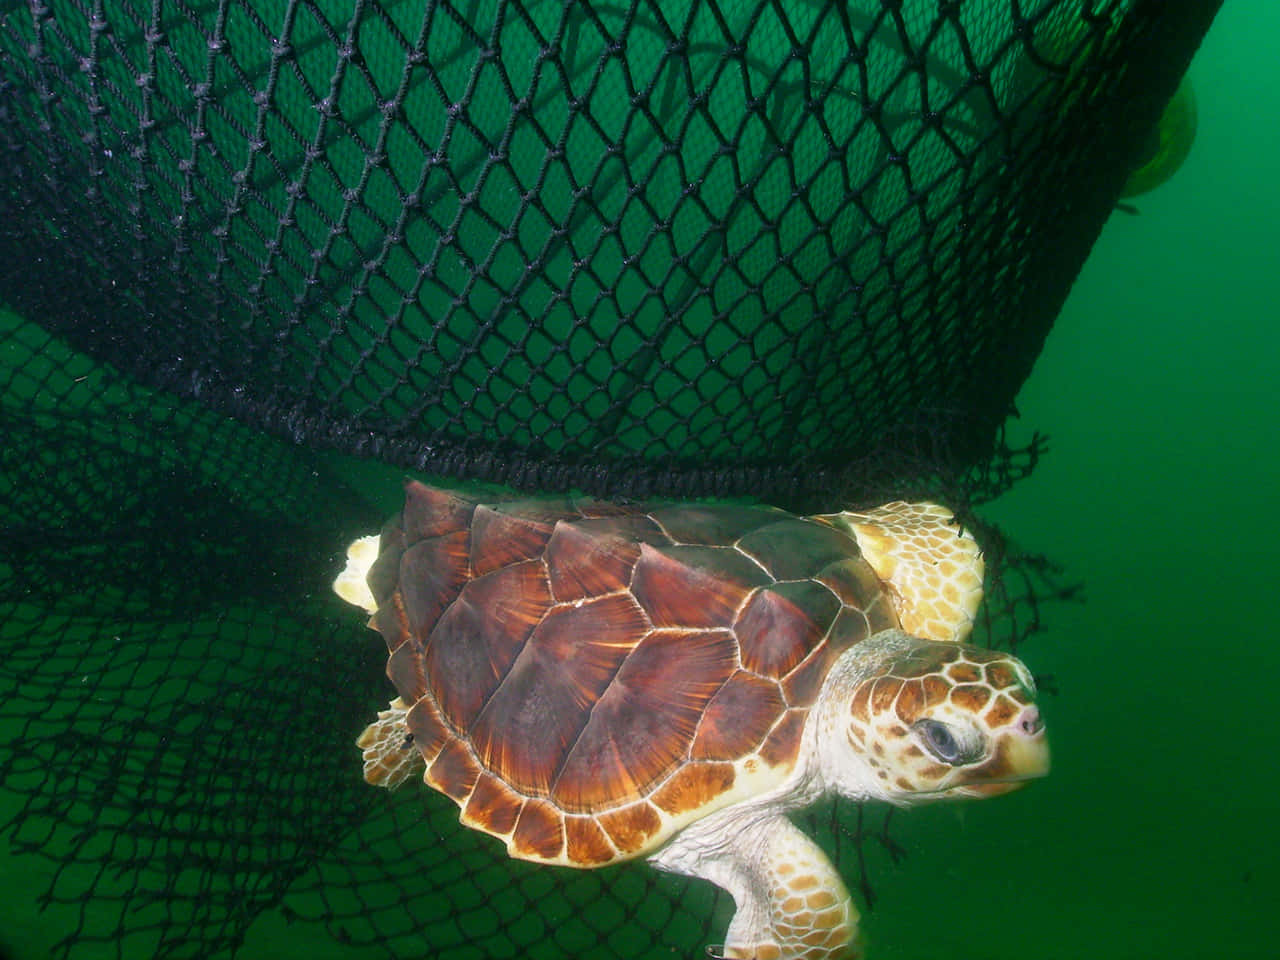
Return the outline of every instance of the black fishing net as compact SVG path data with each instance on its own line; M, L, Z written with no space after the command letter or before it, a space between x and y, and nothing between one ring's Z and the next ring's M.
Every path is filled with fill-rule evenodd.
M0 784L10 854L41 865L43 887L28 894L66 932L57 950L134 957L205 957L232 952L252 930L328 936L360 956L698 956L728 917L714 890L633 865L580 873L508 861L497 843L458 827L453 803L425 789L375 790L361 781L354 738L388 696L381 645L328 589L348 539L378 528L398 496L392 467L544 490L578 489L609 496L753 496L798 509L836 507L904 493L937 493L967 507L996 495L1030 466L1039 448L1009 449L1001 429L1067 290L1218 3L1005 0L583 3L405 0L34 0L0 5L0 303L0 471ZM825 806L809 823L851 879L890 846L863 842L862 811ZM1043 572L1026 560L996 585L990 639L1009 641L1037 625L1034 595L1016 585Z

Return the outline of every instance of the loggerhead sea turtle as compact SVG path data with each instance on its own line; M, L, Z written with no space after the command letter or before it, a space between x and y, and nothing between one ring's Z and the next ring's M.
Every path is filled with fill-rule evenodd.
M503 840L511 857L587 869L645 855L659 869L711 880L730 893L737 905L722 948L724 957L809 960L856 956L858 912L831 861L786 816L825 793L902 805L931 798L997 795L1048 771L1048 750L1030 672L1011 655L963 644L981 597L983 565L979 547L940 505L896 502L868 511L804 517L767 507L694 504L622 505L592 500L516 500L486 504L464 494L408 482L404 509L377 536L355 541L334 590L365 608L390 649L387 673L399 695L358 738L368 782L392 788L425 768L425 782L459 804L462 823Z

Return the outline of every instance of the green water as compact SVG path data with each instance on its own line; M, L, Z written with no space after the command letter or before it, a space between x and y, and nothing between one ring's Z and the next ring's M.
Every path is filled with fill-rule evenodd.
M1053 675L1060 693L1045 700L1056 765L1049 780L997 801L914 810L897 818L894 831L910 856L876 870L877 907L865 917L871 960L976 960L1268 958L1276 955L1280 885L1277 749L1280 741L1272 706L1280 658L1270 616L1279 566L1280 520L1271 500L1280 489L1280 328L1280 185L1280 57L1280 6L1272 0L1230 0L1191 69L1199 103L1199 138L1181 173L1156 192L1136 199L1139 216L1113 216L1020 399L1024 427L1049 433L1052 451L1035 474L987 512L1026 546L1049 554L1086 586L1087 603L1048 609L1048 630L1023 651L1037 673ZM32 857L0 859L0 942L23 960L43 957L68 915L36 912L31 899L50 868ZM318 932L268 916L252 929L241 959L355 957ZM82 956L115 956L107 946Z
M1048 630L1024 651L1036 671L1055 674L1061 695L1045 700L1056 765L1050 779L1016 795L979 805L914 811L898 820L913 854L901 867L879 876L881 903L869 920L875 959L940 958L1272 958L1280 951L1280 809L1275 680L1280 667L1274 612L1280 563L1280 449L1280 252L1280 124L1279 6L1269 0L1229 0L1190 70L1201 109L1198 141L1184 167L1166 186L1136 200L1139 216L1112 216L1018 401L1025 423L1050 434L1051 452L1034 475L988 511L1024 543L1049 553L1086 586L1086 605L1051 609Z

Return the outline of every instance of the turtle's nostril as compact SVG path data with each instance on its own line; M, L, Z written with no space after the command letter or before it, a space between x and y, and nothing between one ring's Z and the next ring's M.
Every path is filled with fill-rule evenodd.
M1030 736L1037 734L1044 728L1044 722L1038 709L1035 705L1026 707L1017 721L1018 729L1024 734Z

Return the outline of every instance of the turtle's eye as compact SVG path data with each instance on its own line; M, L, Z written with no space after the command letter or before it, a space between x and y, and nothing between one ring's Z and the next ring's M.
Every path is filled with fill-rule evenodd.
M968 762L973 759L981 746L968 742L972 737L964 737L958 729L937 720L925 718L916 722L912 726L923 745L938 759L947 764L956 765Z

